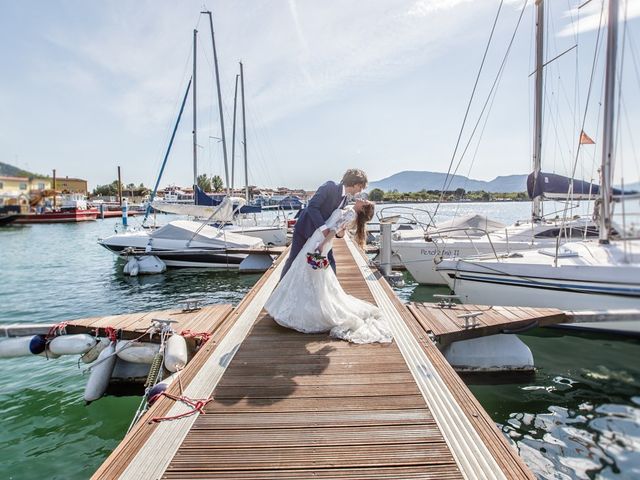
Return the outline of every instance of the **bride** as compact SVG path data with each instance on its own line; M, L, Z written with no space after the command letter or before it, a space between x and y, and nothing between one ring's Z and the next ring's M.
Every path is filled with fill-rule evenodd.
M358 201L355 208L351 207L335 210L324 225L330 230L326 237L321 227L310 237L267 302L265 308L278 324L305 333L316 333L327 332L333 337L356 343L391 342L393 336L378 307L347 294L342 288L332 268L327 268L326 255L332 247L333 238L344 233L346 229L356 224L356 240L362 247L365 239L365 225L373 217L374 203Z

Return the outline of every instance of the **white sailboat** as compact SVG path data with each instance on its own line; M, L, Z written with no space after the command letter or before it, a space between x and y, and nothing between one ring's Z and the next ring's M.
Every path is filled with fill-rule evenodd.
M532 195L541 179L542 124L543 52L544 47L543 40L544 16L543 2L541 0L536 3L537 12L536 31L536 87L534 117L535 130L534 137L533 169L528 187L532 202L532 214L530 220L517 222L513 225L506 226L496 221L481 217L462 219L449 225L445 224L430 228L417 238L416 232L398 232L391 246L393 258L404 265L418 283L423 284L445 285L446 281L436 270L437 263L444 259L461 258L492 253L496 255L506 253L555 246L557 237L572 238L583 238L598 235L590 219L573 218L568 220L543 218L541 199Z
M460 296L463 302L538 307L554 307L573 310L640 309L640 239L616 238L612 233L613 190L612 185L612 164L614 156L614 121L618 7L616 0L610 0L607 37L607 51L605 81L604 124L600 197L596 205L599 222L599 239L571 242L552 248L538 249L504 257L500 256L482 259L445 260L438 265L437 269L455 293ZM615 324L608 322L607 328L627 332L640 333L640 317L635 320L629 320Z
M249 205L249 195L247 149L244 86L244 73L242 61L240 64L240 74L236 76L236 86L234 96L234 103L232 149L231 159L232 165L231 188L229 190L229 181L226 139L224 125L224 118L221 106L221 94L219 80L217 58L211 12L202 12L209 16L214 57L215 76L217 84L219 111L221 126L221 139L223 150L225 176L227 184L227 198L232 201L227 208L220 210L220 200L214 200L198 187L197 182L198 175L197 168L197 149L196 84L194 80L193 102L194 106L193 131L194 182L192 200L187 203L162 200L152 202L152 206L155 210L167 213L189 216L201 221L205 221L215 227L239 234L261 239L265 245L274 246L285 246L287 242L287 226L285 221L278 218L274 221L269 223L259 223L255 215L260 208ZM231 197L230 194L233 189L235 154L236 108L238 89L238 77L240 80L241 88L245 181L245 198ZM196 32L194 32L194 57L193 78L196 78ZM246 215L253 215L253 219L248 219Z
M446 285L446 281L436 269L439 262L443 259L463 258L491 253L497 255L544 247L553 247L558 237L582 238L596 234L589 219L574 219L569 222L564 222L558 219L519 222L507 227L503 226L496 228L496 222L487 219L484 225L472 226L465 226L462 222L456 226L430 229L419 239L400 239L392 241L392 251L419 284Z
M163 261L167 266L184 267L197 267L231 269L238 268L247 255L229 253L228 250L241 250L261 248L264 244L261 238L234 232L208 225L211 220L224 224L232 219L234 207L233 198L228 196L215 205L204 205L179 203L173 204L152 202L162 173L162 169L152 195L151 204L156 208L173 213L204 217L202 221L177 220L151 231L145 229L121 232L99 240L99 244L115 253L120 254L125 251L135 254L154 255ZM197 29L193 32L193 75L185 94L180 112L162 168L163 170L190 88L193 87L193 162L194 194L197 193L197 158L196 73ZM218 78L216 61L216 79ZM225 167L226 165L226 147L225 149ZM211 31L213 40L213 25Z
M204 268L235 269L239 268L241 263L248 255L229 253L228 250L239 249L257 249L263 246L262 240L212 227L203 223L183 220L175 220L155 230L140 230L125 232L107 237L99 240L99 244L114 253L119 254L126 250L134 254L153 255L159 258L169 267L199 267Z

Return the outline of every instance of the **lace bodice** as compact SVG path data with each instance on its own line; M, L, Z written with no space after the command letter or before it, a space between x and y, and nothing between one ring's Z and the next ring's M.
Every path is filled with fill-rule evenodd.
M348 206L343 209L336 209L325 223L326 227L333 231L337 231L353 222L356 218L356 213L352 207Z

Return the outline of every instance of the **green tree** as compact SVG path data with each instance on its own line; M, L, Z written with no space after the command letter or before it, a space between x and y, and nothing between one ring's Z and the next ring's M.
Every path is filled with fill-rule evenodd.
M222 178L218 175L216 175L211 178L211 185L214 192L219 192L223 190L224 188L224 184Z
M371 201L378 202L383 200L384 198L384 191L378 188L374 188L369 192L369 196L368 196Z
M210 192L212 187L212 183L211 178L209 178L206 174L202 174L197 176L197 184L199 188L206 192Z
M93 195L112 196L117 195L118 191L118 181L114 180L111 184L103 185L99 185L93 190Z

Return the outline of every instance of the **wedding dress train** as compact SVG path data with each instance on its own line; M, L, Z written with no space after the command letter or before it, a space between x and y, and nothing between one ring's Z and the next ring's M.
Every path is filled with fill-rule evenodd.
M356 343L387 343L392 341L393 336L379 309L375 306L350 295L343 290L332 268L314 269L307 263L307 253L312 252L324 238L321 230L317 229L307 241L287 272L266 303L265 308L278 324L305 333L315 333L328 332L333 337ZM351 208L335 210L325 224L330 229L336 231L352 222L356 214ZM326 256L332 245L331 240L323 247L322 254Z

